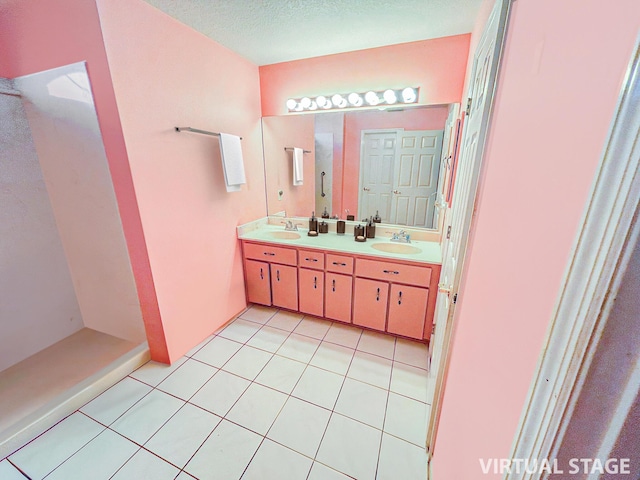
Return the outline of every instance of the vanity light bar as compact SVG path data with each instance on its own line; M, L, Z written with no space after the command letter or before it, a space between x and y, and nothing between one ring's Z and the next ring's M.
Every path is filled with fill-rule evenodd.
M308 97L304 97L296 99L292 98L288 99L286 103L289 112L297 112L327 110L333 110L346 108L373 107L383 107L388 105L417 103L419 95L419 88L409 87L399 89L390 89L379 91L371 91L359 93L355 92L347 94L335 94L331 96L327 96L321 95L314 98Z

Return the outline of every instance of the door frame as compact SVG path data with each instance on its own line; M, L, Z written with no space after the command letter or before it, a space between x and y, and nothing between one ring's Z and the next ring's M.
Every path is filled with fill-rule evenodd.
M547 339L543 348L510 454L511 458L535 458L552 460L558 451L584 384L584 374L594 362L594 355L631 253L628 247L638 235L638 205L640 201L640 106L636 103L640 92L640 37L636 44L618 100L601 160L582 221L582 227L575 240L569 264L562 284L560 296L547 332ZM505 480L523 480L530 477L523 472L506 474ZM616 434L612 430L620 425L609 425L609 433ZM616 185L615 195L611 194L611 185Z
M486 140L491 124L495 100L495 95L502 62L511 5L514 0L496 0L493 9L497 9L498 19L498 25L495 46L496 51L494 55L490 71L493 71L488 80L487 99L482 115L482 122L479 130L478 145L475 155L477 160L471 173L470 190L467 204L464 210L463 232L462 233L463 243L451 291L452 296L458 292L462 273L466 268L468 263L467 250L469 233L474 220L475 207L479 181L483 168L482 160L484 156ZM452 301L445 319L434 318L434 327L444 336L442 341L443 347L439 363L435 368L435 374L434 383L429 392L431 409L427 420L427 430L426 447L430 471L431 459L434 453L438 428L450 358L454 327L457 317L455 305ZM446 301L442 297L449 294L438 291L438 302ZM432 374L434 365L430 364L430 375ZM463 140L465 132L463 128L461 135ZM448 208L446 214L452 210Z

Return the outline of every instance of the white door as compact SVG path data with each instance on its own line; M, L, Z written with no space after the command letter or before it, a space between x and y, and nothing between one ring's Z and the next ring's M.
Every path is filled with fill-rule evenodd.
M375 215L377 210L383 222L389 222L391 207L393 184L393 175L396 152L397 130L384 130L386 131L362 132L362 148L360 168L360 187L358 203L358 216L355 220L360 220Z
M434 387L431 392L433 397L430 401L431 409L427 434L427 447L430 457L433 453L446 373L448 350L455 308L455 302L462 272L462 268L473 211L481 162L493 97L493 92L497 74L504 29L508 12L509 0L497 0L486 25L474 56L470 90L471 104L465 121L451 209L447 212L443 233L443 261L434 319L435 327L432 334L430 344L431 363L430 372Z
M436 204L434 222L434 228L441 230L441 221L448 204L449 199L448 195L453 177L454 156L456 155L459 138L460 114L460 104L456 103L449 106L449 114L445 126L443 137L441 157L436 198Z
M443 136L443 130L432 131L402 131L398 133L396 161L394 166L393 183L390 223L427 228L434 228L434 218Z

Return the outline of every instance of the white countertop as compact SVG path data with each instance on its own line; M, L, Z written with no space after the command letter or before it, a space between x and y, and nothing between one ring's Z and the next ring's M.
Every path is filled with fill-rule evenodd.
M364 242L356 242L352 233L347 233L340 235L333 233L319 234L315 236L307 236L308 230L300 228L297 232L301 237L297 239L288 239L276 238L272 237L272 232L285 232L284 226L266 225L259 225L255 229L238 234L238 238L242 240L261 242L293 247L325 250L358 255L365 255L389 259L434 264L442 264L441 246L438 242L411 240L410 244L405 244L398 242L391 242L389 237L377 237L373 239L368 239ZM420 249L420 253L408 253L385 252L375 249L373 245L384 243L398 245L407 245Z

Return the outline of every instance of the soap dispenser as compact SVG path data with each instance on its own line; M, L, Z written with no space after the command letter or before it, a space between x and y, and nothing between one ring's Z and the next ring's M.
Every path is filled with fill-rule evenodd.
M373 222L376 223L381 223L381 216L380 218L379 213L377 209L376 214L373 218Z
M316 216L315 218L315 213L313 210L311 218L309 220L309 228L308 235L311 236L317 236L318 234L318 222Z
M327 210L327 209L326 205L322 214L322 218L326 219L330 218L330 216Z
M368 224L367 222L366 231L366 238L375 238L375 229L376 229L373 217L370 217Z

